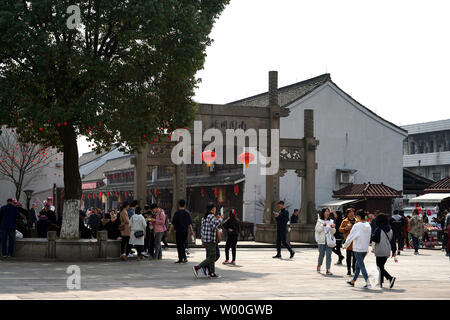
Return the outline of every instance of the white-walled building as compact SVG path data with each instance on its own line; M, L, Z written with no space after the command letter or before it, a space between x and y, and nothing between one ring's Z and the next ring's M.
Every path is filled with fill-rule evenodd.
M318 166L316 174L316 206L332 200L332 191L342 188L349 182L357 184L369 182L374 183L383 183L397 190L403 190L403 142L407 135L407 131L382 118L358 102L333 83L329 73L279 89L279 104L290 109L290 116L281 119L280 138L303 138L304 128L304 109L314 109L315 137L321 142L317 150L316 159ZM256 167L249 166L246 173L244 196L244 212L243 219L249 222L262 223L263 209L258 203L265 198L265 177L257 174ZM280 180L280 197L289 205L290 213L295 208L301 208L301 180L293 171L289 171ZM229 104L268 107L268 92L237 101Z

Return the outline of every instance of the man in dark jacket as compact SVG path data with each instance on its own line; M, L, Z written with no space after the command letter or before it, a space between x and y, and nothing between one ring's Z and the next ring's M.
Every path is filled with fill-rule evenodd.
M45 215L49 220L51 223L56 225L56 216L55 212L51 210L51 208L50 204L46 203L44 206L43 210L39 213L39 217L41 215Z
M2 244L2 258L12 257L14 248L15 235L16 225L16 220L21 218L21 217L17 208L13 203L13 199L7 199L7 205L0 208L0 232ZM9 238L9 242L7 247L7 238Z
M88 225L90 228L94 237L96 238L97 234L97 232L99 229L101 222L101 217L97 208L96 208L92 214L90 216L88 220Z
M343 213L340 211L333 211L334 221L334 222L336 226L336 234L335 232L336 245L332 250L337 256L338 254L338 261L335 265L342 265L342 261L344 260L344 256L342 254L341 250L343 239L343 235L339 230L340 225L342 224L343 218Z
M287 228L287 224L289 220L289 212L285 209L284 205L284 201L278 201L278 207L280 211L274 213L277 224L277 254L272 258L281 258L281 244L283 244L290 253L290 258L294 258L293 257L295 253L287 242L286 240Z
M176 242L178 253L178 261L175 263L186 263L187 261L185 245L186 239L187 241L189 230L193 235L192 223L192 219L191 215L185 208L185 199L180 199L179 204L178 211L175 212L172 220L172 224L170 226L169 232L175 230Z
M295 223L299 223L299 209L294 209L293 215L291 217L290 222L291 224Z
M404 238L403 233L404 227L406 223L399 210L394 210L394 214L391 218L390 223L392 229L397 242L398 242L397 250L397 255L400 255L400 251L403 250L403 240Z

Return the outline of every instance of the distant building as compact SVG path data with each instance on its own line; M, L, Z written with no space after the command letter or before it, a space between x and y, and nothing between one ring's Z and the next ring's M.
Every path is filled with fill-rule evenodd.
M450 175L450 119L445 120L408 125L401 127L408 131L408 136L404 143L404 148L403 167L419 175L434 181L438 181Z

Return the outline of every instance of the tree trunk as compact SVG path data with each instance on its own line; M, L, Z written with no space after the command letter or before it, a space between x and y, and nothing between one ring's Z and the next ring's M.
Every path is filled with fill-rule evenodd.
M79 239L79 214L81 199L81 180L79 172L78 151L76 136L73 126L68 125L60 130L63 143L64 159L63 158L64 176L64 203L62 224L60 237L64 239Z

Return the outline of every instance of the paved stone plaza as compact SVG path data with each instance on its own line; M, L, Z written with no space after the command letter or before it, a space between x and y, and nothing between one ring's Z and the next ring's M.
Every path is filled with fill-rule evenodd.
M275 260L271 258L275 253L273 249L262 248L254 249L238 249L238 265L233 267L222 266L224 251L217 265L217 272L222 277L214 280L205 278L195 279L192 272L192 266L206 256L203 249L193 249L189 263L184 265L173 264L176 259L176 250L172 248L164 252L164 260L159 261L95 262L78 264L81 269L81 290L68 290L66 284L67 277L66 270L70 263L23 262L19 261L0 261L0 299L86 299L93 300L104 299L108 300L125 299L279 299L450 299L450 261L440 250L422 250L420 256L414 256L412 250L406 250L399 258L399 262L395 264L392 258L387 264L387 270L398 279L394 289L378 289L366 290L362 289L364 282L361 277L354 289L344 283L347 278L345 266L332 266L333 276L329 277L315 273L317 249L299 248L294 259L289 261L287 251L283 251L284 256L283 260ZM371 253L365 262L374 284L377 274L374 257ZM333 253L333 265L337 260Z

